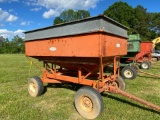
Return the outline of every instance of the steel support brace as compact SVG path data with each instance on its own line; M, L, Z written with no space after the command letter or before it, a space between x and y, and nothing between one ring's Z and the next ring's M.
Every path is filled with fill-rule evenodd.
M103 65L102 56L100 56L99 61L99 66L100 64L99 69L99 73L100 71L99 78L102 82L104 78L103 75Z
M79 67L78 72L78 83L81 83L82 77L82 71L81 67Z
M120 67L119 66L120 58L117 56L115 56L114 59L114 67L113 71L114 69L113 73L115 77L114 76L114 80L118 79L116 78L119 77L119 71Z

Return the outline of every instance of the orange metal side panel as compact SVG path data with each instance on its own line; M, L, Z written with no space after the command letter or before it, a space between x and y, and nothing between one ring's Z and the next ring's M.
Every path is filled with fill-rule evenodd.
M139 53L137 53L136 58L136 60L139 60L146 56L147 57L148 56L149 57L152 51L152 42L141 42L140 45L141 49ZM148 59L149 59L149 58L148 57Z
M123 38L121 38L117 36L115 36L103 35L102 38L102 56L115 56L119 55L117 56L122 56L127 54L127 40Z
M33 41L29 41L25 43L25 47L26 51L25 51L27 56L51 56L68 57L95 57L99 56L100 53L99 48L100 42L99 35L97 34L94 34L90 35L77 36L67 37L56 38L40 40Z
M119 37L106 34L102 33L91 33L93 34L79 35L78 35L70 37L65 37L57 38L45 39L41 40L29 41L25 42L25 51L27 56L47 56L66 57L97 57L101 56L103 57L121 55L126 55L127 53L127 41L125 38L121 38Z
M152 52L152 48L153 50L152 46L152 42L141 42L140 44L141 48L141 52Z

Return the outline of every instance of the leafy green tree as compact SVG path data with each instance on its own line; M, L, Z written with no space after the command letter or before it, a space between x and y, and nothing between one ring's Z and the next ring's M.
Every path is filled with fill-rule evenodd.
M90 13L89 12L85 10L81 10L75 11L72 9L68 9L70 10L66 10L61 13L60 16L56 17L54 21L54 24L58 24L62 23L69 22L76 20L81 19L88 17L90 17Z
M0 39L0 53L9 53L10 48L9 50L10 47L10 44L8 39L1 36Z
M14 37L11 42L11 53L24 53L24 42L22 38L21 39L18 35Z
M0 37L0 53L6 53L4 54L9 53L24 53L24 43L23 39L18 36L16 36L10 41L6 38Z
M146 10L143 6L138 5L134 10L135 10L134 14L136 19L137 19L138 22L132 27L135 29L136 33L139 33L140 34L143 41L148 41L149 37L150 39L153 34L153 31L149 29L149 20L150 20L149 16L147 12L147 8Z
M56 17L54 21L54 24L57 24L64 23L64 22L60 17Z
M70 9L68 10L66 10L61 13L63 14L60 14L60 18L65 22L75 21L74 20L76 19L76 15L74 11L75 10Z
M138 5L137 7L133 8L130 6L125 2L119 1L121 2L116 2L107 9L104 12L104 14L108 16L126 26L129 27L129 31L128 34L140 34L142 41L146 41L151 40L155 38L160 35L160 13L148 13L146 8L142 7L144 6Z
M149 20L149 25L150 29L157 33L157 36L156 37L160 36L160 11L159 13L155 12L157 13L147 13L149 14L150 22Z
M0 36L0 50L2 47L2 45L5 40L6 39L2 36Z
M125 2L121 2L122 1L118 2L115 2L113 5L109 6L109 8L104 11L104 15L105 15L111 18L124 25L130 28L130 32L129 30L130 34L132 31L132 27L138 22L135 18L134 13L134 9Z
M90 17L90 13L88 11L84 10L77 10L79 11L75 11L75 13L76 17L75 15L76 21L77 19L81 19L85 18Z

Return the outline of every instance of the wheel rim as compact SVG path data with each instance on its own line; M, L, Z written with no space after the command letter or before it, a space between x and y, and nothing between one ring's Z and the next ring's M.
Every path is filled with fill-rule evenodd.
M148 65L144 63L142 64L142 68L147 69L148 67Z
M126 78L131 78L133 76L133 72L130 70L126 70L125 69L124 74Z
M36 86L32 81L29 85L29 89L31 93L35 93L36 91Z
M93 109L93 105L92 100L88 97L86 96L82 96L80 99L79 103L83 111L87 112L91 112Z

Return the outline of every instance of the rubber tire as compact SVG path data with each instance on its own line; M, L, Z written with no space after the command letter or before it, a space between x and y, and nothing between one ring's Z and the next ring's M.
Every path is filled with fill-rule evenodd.
M155 62L159 61L159 58L155 57L154 57L150 59L152 60L151 61Z
M131 79L131 80L135 79L137 75L137 71L133 68L129 66L124 66L126 67L122 68L121 72L121 76L126 79ZM131 77L127 77L125 74L126 70L130 71L131 73L132 71L132 76Z
M151 61L147 62L149 63L149 68L152 66L152 62Z
M138 65L137 65L133 65L130 67L134 68L138 73L139 67Z
M93 87L86 86L81 88L76 92L75 97L75 107L79 114L83 117L87 119L94 119L96 118L102 113L104 105L103 102L102 98L99 92L92 88ZM93 103L92 107L93 107L91 111L84 110L85 108L83 109L84 106L81 104L79 104L83 102L81 102L82 98L82 97L86 97L90 99L88 100L91 100L92 105Z
M141 63L140 64L140 68L142 69L146 69L146 70L150 68L150 64L147 62L143 62ZM146 67L144 67L145 64Z
M28 92L32 97L36 97L42 95L42 94L44 90L43 82L42 81L39 77L35 76L31 78L28 80ZM35 88L30 88L33 87L33 85L30 84L34 84L34 87ZM30 89L34 89L34 93L33 90Z
M123 91L125 91L126 87L126 84L124 79L120 76L116 79L116 82L118 86L119 89Z

